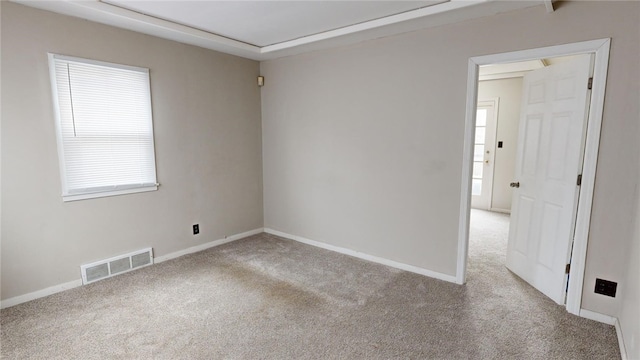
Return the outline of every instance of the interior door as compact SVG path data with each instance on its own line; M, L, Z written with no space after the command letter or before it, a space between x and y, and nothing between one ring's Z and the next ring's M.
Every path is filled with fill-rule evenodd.
M472 179L472 189L471 206L474 208L489 210L491 206L495 152L497 117L497 104L498 100L493 100L479 101L477 106L475 139L474 144L474 153Z
M588 85L591 69L591 55L584 55L573 60L533 71L525 75L517 151L516 175L512 185L514 189L507 255L507 267L513 272L559 304L565 304L567 277L564 270L570 259L579 188L577 178L582 168L585 129L590 95Z

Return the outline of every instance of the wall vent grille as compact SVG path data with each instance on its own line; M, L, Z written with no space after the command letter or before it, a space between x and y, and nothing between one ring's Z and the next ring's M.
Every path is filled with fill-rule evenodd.
M99 261L84 265L81 266L81 271L83 284L87 284L123 273L131 271L143 267L148 266L153 264L153 253L152 248L149 248Z

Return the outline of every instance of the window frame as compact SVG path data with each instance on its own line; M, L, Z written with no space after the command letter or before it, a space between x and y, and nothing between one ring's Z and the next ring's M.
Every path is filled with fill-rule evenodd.
M156 191L160 185L157 181L157 170L155 154L155 146L151 97L151 87L150 82L149 69L145 68L126 65L89 59L52 53L48 53L48 60L50 80L52 89L52 98L55 121L56 137L60 176L63 202L82 200L145 192L152 191ZM69 61L112 68L138 72L146 74L147 86L145 105L149 107L149 123L151 147L152 150L150 154L154 177L153 183L139 184L105 186L91 188L94 190L83 191L73 193L74 189L70 189L68 185L66 168L67 164L65 157L64 146L64 140L62 128L62 118L60 108L56 70L56 60Z

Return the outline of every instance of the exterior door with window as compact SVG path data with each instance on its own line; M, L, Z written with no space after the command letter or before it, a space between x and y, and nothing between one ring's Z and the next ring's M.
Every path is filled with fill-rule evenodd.
M472 182L472 193L471 206L475 208L487 210L491 208L491 197L493 182L497 118L497 106L498 100L479 101L477 107L473 165Z

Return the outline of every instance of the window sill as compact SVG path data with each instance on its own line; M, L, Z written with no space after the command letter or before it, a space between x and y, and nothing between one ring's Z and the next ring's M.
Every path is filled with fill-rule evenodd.
M158 187L157 185L119 190L107 191L91 193L80 194L68 195L63 195L63 202L67 202L74 201L90 199L114 196L151 191L156 191Z

